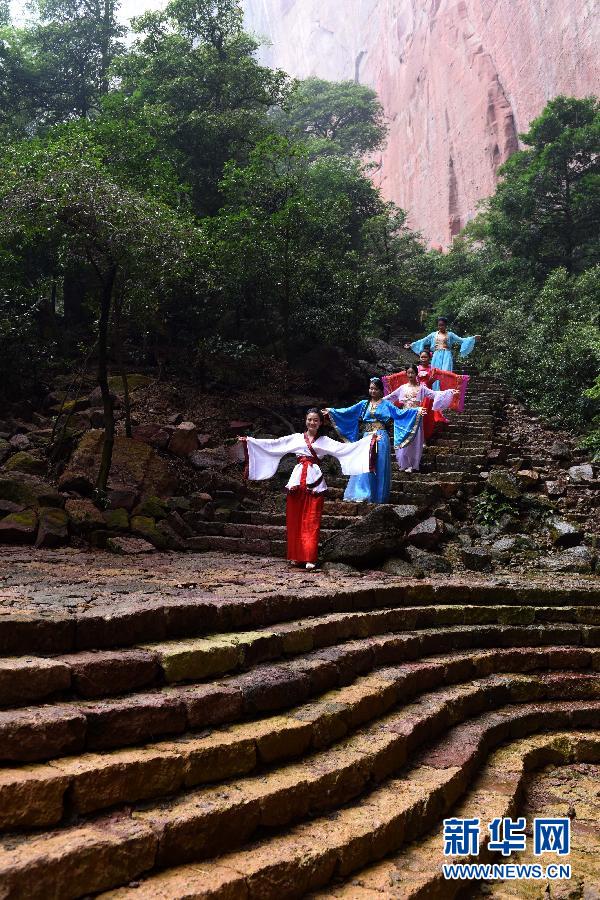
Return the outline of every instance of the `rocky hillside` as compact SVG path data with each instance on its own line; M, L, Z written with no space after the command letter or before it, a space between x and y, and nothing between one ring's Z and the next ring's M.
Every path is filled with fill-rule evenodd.
M594 4L586 0L516 2L503 0L491 3L480 0L367 0L276 0L245 0L248 27L272 43L262 51L267 62L302 78L314 75L333 80L355 79L376 89L389 119L390 135L376 177L388 197L410 212L410 226L422 231L433 244L446 245L474 214L478 200L494 192L497 168L518 146L518 137L549 100L560 93L581 97L600 92L600 65L596 47L600 42L600 18Z
M323 382L331 385L332 396L353 400L363 392L368 373L394 371L411 355L401 349L408 335L397 335L393 344L371 341L369 361L346 359L340 352L327 354L327 379L315 368L312 385L300 371L290 378L289 391L279 395L272 387L234 396L214 393L201 395L189 386L157 382L143 375L129 375L132 432L126 438L121 379L110 380L117 402L118 430L106 501L99 504L93 492L103 436L97 389L85 381L74 390L57 386L36 407L30 403L17 404L0 424L0 543L53 548L67 544L138 554L159 550L243 552L265 557L285 555L285 482L294 458L284 461L277 476L269 482L244 484L235 452L238 433L277 437L299 427L306 406L333 402L321 394ZM394 459L391 501L384 506L343 502L344 483L334 462L324 464L330 489L323 520L322 557L326 565L353 571L378 568L389 574L417 577L472 570L484 573L529 570L593 574L596 564L596 542L599 531L597 472L570 436L556 432L507 397L503 385L472 372L465 413L452 415L449 426L430 442L419 473L398 473ZM294 377L307 391L302 395L294 392Z

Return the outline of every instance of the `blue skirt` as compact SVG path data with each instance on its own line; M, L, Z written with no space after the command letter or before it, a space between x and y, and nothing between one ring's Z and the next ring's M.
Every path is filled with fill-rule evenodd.
M367 473L350 477L344 495L343 499L349 501L360 501L376 503L385 503L389 502L391 482L391 470L390 443L387 431L381 429L377 431L378 435L376 471L372 473Z
M453 356L451 350L445 349L447 350L436 350L433 355L431 362L431 367L440 369L440 370L452 372L453 370ZM440 382L437 381L432 384L432 390L440 390Z

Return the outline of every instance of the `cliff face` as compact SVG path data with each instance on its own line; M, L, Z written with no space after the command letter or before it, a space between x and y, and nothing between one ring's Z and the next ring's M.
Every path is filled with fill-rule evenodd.
M551 98L561 93L580 97L600 92L600 17L596 0L245 0L248 28L271 43L262 50L262 60L302 78L313 75L333 80L355 79L376 89L389 119L389 137L375 177L386 196L408 210L411 226L420 230L432 244L446 245L476 212L477 202L494 191L498 166L518 147L518 136Z

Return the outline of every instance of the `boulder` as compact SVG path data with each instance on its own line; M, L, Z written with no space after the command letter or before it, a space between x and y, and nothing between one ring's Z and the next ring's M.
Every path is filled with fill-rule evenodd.
M441 573L447 574L451 573L452 569L450 564L443 556L429 552L414 546L408 546L406 549L406 554L409 560L415 568L420 571L426 576L430 574Z
M131 430L133 439L147 444L158 449L165 450L169 443L170 437L170 433L160 425L150 423L137 426Z
M102 408L97 408L89 411L89 424L91 428L96 429L104 429L104 412Z
M435 517L431 516L418 524L411 530L408 536L408 542L413 545L425 549L432 549L437 546L444 537L445 527L443 522Z
M517 472L517 478L520 485L526 490L536 488L540 482L540 474L534 469L522 469Z
M95 408L103 408L103 400L100 386L98 386L90 393L88 400L88 404ZM110 389L110 393L115 409L119 408L120 404L120 399L119 397L114 389Z
M22 509L28 507L47 506L64 507L64 500L53 487L37 478L23 474L16 476L9 476L0 472L0 503L5 502L14 504Z
M534 543L527 535L517 535L507 536L497 539L491 546L490 551L493 557L502 557L506 555L517 553L524 550L534 549Z
M107 500L109 508L114 509L123 508L130 512L132 511L138 501L139 493L135 486L131 486L124 484L113 483L109 488L107 492Z
M137 505L133 511L134 516L150 517L156 519L165 518L168 514L168 507L166 502L155 496L151 495L146 497Z
M516 476L508 470L496 469L491 471L487 480L488 486L506 498L512 500L519 499L521 491Z
M152 553L155 549L152 544L140 537L122 536L109 536L106 541L106 548L112 552L121 555L136 555Z
M7 543L30 544L34 542L37 530L38 520L36 512L31 509L26 509L22 511L11 513L0 520L0 543Z
M166 505L169 510L174 510L180 512L180 513L189 511L191 508L191 503L189 498L181 496L170 497L166 502Z
M221 471L231 465L231 460L227 452L223 447L215 450L197 450L189 455L189 460L193 467L198 470L209 469L217 471ZM290 461L292 470L296 463L296 459L292 457L285 457L283 463ZM280 465L280 472L284 471Z
M146 444L120 435L115 438L111 470L108 483L110 503L114 507L132 508L139 497L151 494L160 497L169 496L176 487L176 481L165 461L158 456L155 450ZM62 490L72 490L85 495L92 495L100 463L102 444L104 436L102 430L92 430L83 435L65 471L60 479L59 485ZM110 497L111 490L115 492L115 496ZM127 495L124 502L123 494Z
M168 445L168 450L173 454L180 457L190 457L194 452L198 450L198 431L196 425L191 422L181 422L176 428L171 436Z
M324 562L321 567L321 571L327 575L344 577L345 576L357 576L361 575L360 571L349 565L344 563L328 562Z
M403 543L406 525L390 506L383 505L376 508L352 525L336 533L323 544L321 556L324 561L339 562L361 565L365 565L379 562L392 555L396 555Z
M406 530L410 529L416 522L419 512L419 507L413 504L394 505L394 511L397 517L404 523Z
M584 546L577 546L557 553L547 557L542 561L542 566L546 569L552 571L567 572L583 574L588 574L592 572L594 567L594 556L588 548Z
M572 547L581 543L583 539L583 534L577 527L563 519L555 518L548 522L547 529L553 544L558 547Z
M102 516L106 527L111 531L125 531L129 530L129 516L127 510L124 508L116 508L103 511Z
M13 452L24 451L28 451L31 447L31 442L29 438L26 434L17 434L9 439L9 444Z
M126 376L128 389L130 394L144 387L148 386L153 382L153 378L149 376L137 373L128 373ZM120 397L122 397L124 392L123 379L119 374L108 378L109 390Z
M594 473L591 464L587 463L585 464L577 465L573 466L568 469L568 474L571 480L577 483L592 481L594 477Z
M154 518L146 516L132 516L130 522L130 529L133 534L143 538L158 549L162 550L167 549L168 543L167 539L158 529Z
M67 514L63 509L52 507L41 507L38 511L39 523L35 547L48 547L50 548L60 546L68 542L68 518Z
M568 460L571 456L571 449L565 442L558 440L552 444L549 450L550 455L553 459L560 460Z
M26 474L43 476L47 470L47 464L46 460L37 457L26 451L20 451L11 456L5 463L3 467L3 472L22 472Z
M565 492L565 485L560 481L554 480L552 481L546 481L546 491L549 497L557 497L562 496Z
M492 567L492 554L486 548L478 547L464 547L461 551L461 559L465 568L476 571L489 572Z
M185 540L165 518L156 524L156 529L166 542L167 549L182 551L186 550Z
M207 503L211 502L213 498L212 498L211 494L204 492L196 492L191 494L189 498L190 505L192 510L196 511L200 511L204 508Z
M378 338L366 338L363 343L368 356L371 363L375 363L376 367L395 372L399 371L405 363L400 358L402 352L396 347ZM411 361L414 357L411 351L410 355ZM406 350L403 355L408 358Z
M80 532L87 532L99 528L103 528L105 524L102 512L97 508L91 500L87 499L68 499L65 504L65 509L73 527Z
M424 577L424 571L406 560L399 557L392 557L386 561L382 567L382 571L389 575L398 576L405 578L420 578Z

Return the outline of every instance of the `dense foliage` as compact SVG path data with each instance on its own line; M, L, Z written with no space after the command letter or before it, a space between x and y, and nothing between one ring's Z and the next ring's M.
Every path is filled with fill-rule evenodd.
M588 446L600 447L600 434L593 420L597 411L598 391L591 388L600 368L600 104L595 98L577 99L559 97L551 101L522 137L525 149L514 154L501 169L499 187L447 255L439 257L440 298L435 308L450 315L462 330L487 335L480 347L480 360L491 371L501 376L524 401L550 419L578 430L589 429Z
M600 116L598 100L555 98L522 137L524 147L503 166L497 191L447 254L428 252L400 209L384 201L369 177L369 158L385 141L387 124L375 92L352 82L334 84L315 78L299 82L259 64L256 40L244 31L240 0L171 0L162 11L146 13L133 22L129 37L118 21L118 0L35 0L27 27L11 26L7 3L0 4L0 399L35 390L54 369L89 359L119 368L127 361L176 369L201 382L244 379L247 372L285 365L310 348L334 344L354 350L364 334L380 335L391 322L415 327L423 309L450 313L458 331L485 334L477 360L501 376L534 408L579 430L589 426L598 397L600 254Z

